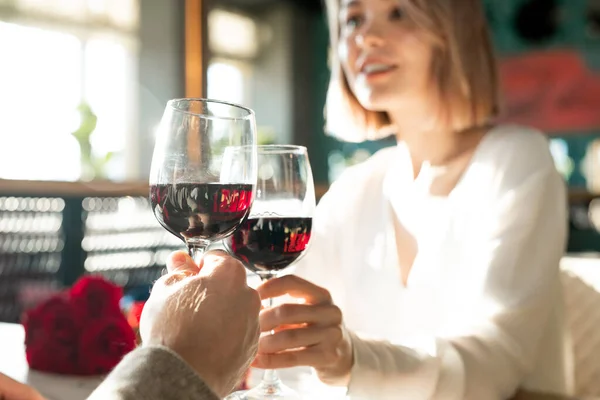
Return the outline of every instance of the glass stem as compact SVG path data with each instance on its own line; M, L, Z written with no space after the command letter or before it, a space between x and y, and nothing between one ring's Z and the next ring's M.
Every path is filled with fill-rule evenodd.
M210 243L211 242L203 240L199 240L192 243L187 243L188 248L188 252L190 256L198 266L207 248Z
M262 384L269 386L276 385L280 383L280 379L276 370L269 369L264 371L262 379ZM274 298L270 298L265 301L267 307L269 308L273 307L274 303ZM263 278L263 282L267 280L269 278ZM274 334L275 332L273 329L270 334Z

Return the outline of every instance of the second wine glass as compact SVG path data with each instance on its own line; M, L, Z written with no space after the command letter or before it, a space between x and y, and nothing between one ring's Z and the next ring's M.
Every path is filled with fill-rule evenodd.
M225 243L230 252L243 262L248 269L259 275L261 279L266 280L276 276L299 260L308 248L311 235L312 219L316 205L312 173L306 148L299 146L276 145L258 146L258 175L255 199L249 217ZM260 384L249 391L233 393L227 400L295 400L301 398L296 392L282 383L275 370L266 370ZM274 305L271 298L268 306Z

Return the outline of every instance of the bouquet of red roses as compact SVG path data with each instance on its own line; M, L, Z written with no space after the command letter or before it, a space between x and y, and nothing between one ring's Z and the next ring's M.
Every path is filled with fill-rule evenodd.
M123 293L121 288L100 277L87 276L82 278L70 289L52 297L26 313L24 319L26 356L30 367L42 371L62 374L89 375L106 374L129 352L135 348L135 334L120 309L119 303Z

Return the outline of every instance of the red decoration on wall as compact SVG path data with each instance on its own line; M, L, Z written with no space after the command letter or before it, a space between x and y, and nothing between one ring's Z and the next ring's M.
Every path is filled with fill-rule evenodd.
M595 72L588 67L580 54L572 50L557 50L555 51L534 52L502 60L500 64L500 74L504 100L503 122L516 123L535 127L549 133L555 133L573 131L586 131L600 128L600 73Z

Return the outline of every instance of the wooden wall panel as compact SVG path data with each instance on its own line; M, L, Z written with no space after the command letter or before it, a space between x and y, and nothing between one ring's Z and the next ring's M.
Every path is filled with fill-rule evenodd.
M205 97L206 93L205 86L204 42L205 23L206 21L203 7L205 2L202 0L185 0L185 16L184 20L185 26L185 97Z

